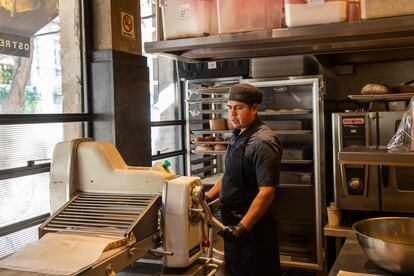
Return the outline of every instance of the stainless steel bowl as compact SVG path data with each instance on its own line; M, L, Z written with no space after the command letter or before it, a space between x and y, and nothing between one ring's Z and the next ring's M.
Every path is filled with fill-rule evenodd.
M407 275L414 275L414 218L400 217L382 217L369 219L356 222L353 227L360 245L366 254L375 264L384 269L395 273Z

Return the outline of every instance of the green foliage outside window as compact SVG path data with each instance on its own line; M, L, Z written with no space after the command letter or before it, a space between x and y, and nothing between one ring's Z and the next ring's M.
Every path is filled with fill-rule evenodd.
M13 74L13 70L10 68L6 68L2 66L1 68L0 66L0 79L3 81L0 81L4 84L10 84L12 79Z
M0 102L5 100L6 99L8 95L8 90L7 92L6 88L2 87L0 87Z
M41 99L41 95L37 90L35 87L26 87L24 93L24 113L28 113L30 114L35 112L37 104L38 104Z

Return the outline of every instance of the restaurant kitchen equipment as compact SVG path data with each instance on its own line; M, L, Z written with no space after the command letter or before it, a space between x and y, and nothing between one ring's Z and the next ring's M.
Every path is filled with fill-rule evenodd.
M227 111L226 106L229 87L234 83L249 83L259 88L263 94L263 101L257 114L271 128L281 141L283 148L280 177L280 185L278 185L275 199L279 226L274 230L279 236L279 250L282 267L316 270L323 270L323 252L324 248L322 230L323 210L325 210L325 199L322 195L325 188L325 125L324 107L326 92L332 84L322 76L285 77L281 78L270 77L274 71L274 62L267 62L263 60L255 60L252 65L252 74L254 79L229 78L211 79L198 79L184 80L183 85L186 97L187 122L186 127L188 135L187 144L187 155L188 173L199 175L206 186L214 184L222 175L224 168L224 160L225 150L216 150L217 144L228 145L232 129L211 131L209 120L219 118L227 118ZM300 66L294 70L299 73L307 69L307 65ZM215 145L213 149L208 147L204 148L205 144ZM216 137L224 140L211 140Z
M414 275L414 262L412 261L414 257L414 233L412 230L414 227L414 218L404 217L380 217L362 220L355 223L352 227L356 234L359 243L362 249L373 262L380 267L387 270L400 275Z
M105 142L96 142L89 138L62 142L55 146L51 165L50 182L51 217L39 227L39 240L0 261L0 268L18 273L29 272L71 275L109 275L122 270L142 257L148 252L163 256L163 266L173 268L188 267L200 258L203 253L209 253L203 263L207 271L212 272L218 265L212 263L211 250L208 244L212 234L207 228L215 221L218 226L223 227L213 216L204 198L204 192L199 178L179 176L165 164L158 162L152 167L138 167L128 166L112 144ZM90 257L95 254L95 258Z
M365 112L333 113L333 130L334 180L335 202L337 207L341 209L350 210L394 212L414 212L414 184L412 180L414 176L414 163L409 163L409 154L390 152L385 147L396 131L403 116L404 112L397 112L386 111L382 112Z

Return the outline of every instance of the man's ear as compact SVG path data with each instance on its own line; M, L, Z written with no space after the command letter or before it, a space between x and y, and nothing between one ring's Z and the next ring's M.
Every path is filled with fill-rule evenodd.
M255 102L252 106L252 110L253 112L257 112L259 107L260 106L256 103Z

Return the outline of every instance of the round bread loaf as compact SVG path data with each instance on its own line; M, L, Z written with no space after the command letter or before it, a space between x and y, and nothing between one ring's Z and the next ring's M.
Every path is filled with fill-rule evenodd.
M227 146L224 144L217 144L215 145L214 146L214 151L225 151L227 150Z
M212 151L213 149L213 147L212 146L207 144L202 144L204 145L200 145L196 147L196 151Z
M201 142L205 140L201 137L195 137L194 140L196 142Z
M381 94L388 94L392 92L387 86L379 84L367 84L362 88L361 93L362 95L366 95Z
M215 137L215 141L217 142L224 141L224 138L220 136L216 136L218 137Z

